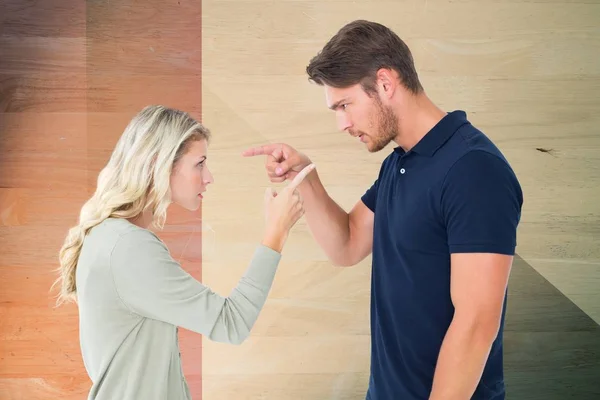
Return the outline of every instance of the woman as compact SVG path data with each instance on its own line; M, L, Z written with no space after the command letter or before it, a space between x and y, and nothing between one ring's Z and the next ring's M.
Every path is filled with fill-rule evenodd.
M210 132L186 113L160 106L151 106L144 109L129 123L104 169L100 173L96 192L82 208L78 225L71 229L60 252L59 303L70 300L76 301L79 307L81 348L84 364L93 384L88 399L191 399L187 384L182 373L177 333L178 326L204 335L213 341L240 344L247 338L267 298L289 231L303 214L302 202L295 188L313 167L308 167L276 197L268 190L265 198L266 226L264 235L244 275L228 298L220 296L185 272L171 256L166 246L149 228L163 226L169 204L175 203L189 210L198 210L204 191L213 178L207 167L207 146Z

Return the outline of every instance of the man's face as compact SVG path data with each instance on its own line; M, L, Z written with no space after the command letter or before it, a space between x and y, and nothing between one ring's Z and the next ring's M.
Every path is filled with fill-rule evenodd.
M368 151L373 152L380 151L398 136L398 119L391 107L384 105L377 92L369 96L359 84L347 88L341 89L325 86L327 106L336 113L338 128L357 138L367 146Z

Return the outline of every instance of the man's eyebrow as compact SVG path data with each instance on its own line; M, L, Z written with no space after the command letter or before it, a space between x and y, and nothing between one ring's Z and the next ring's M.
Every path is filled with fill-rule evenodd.
M348 100L347 98L344 98L336 102L329 107L331 110L335 110L336 109L342 104Z

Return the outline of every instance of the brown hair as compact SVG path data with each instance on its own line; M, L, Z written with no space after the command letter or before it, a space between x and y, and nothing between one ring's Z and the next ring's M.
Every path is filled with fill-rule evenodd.
M316 56L311 59L306 71L310 80L320 85L326 84L338 88L345 88L360 83L367 93L373 93L375 89L376 72L381 68L388 68L397 71L404 86L410 91L416 94L423 90L416 71L412 55L407 45L393 31L381 24L364 20L357 20L347 24L336 33Z

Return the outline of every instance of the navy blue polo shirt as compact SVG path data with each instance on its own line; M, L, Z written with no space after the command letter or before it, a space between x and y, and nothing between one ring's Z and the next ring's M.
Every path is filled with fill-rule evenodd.
M449 113L408 152L397 146L384 161L377 179L361 199L374 213L374 229L372 261L371 324L371 374L367 396L368 400L429 399L437 360L443 339L453 317L454 309L450 295L450 254L456 252L487 252L513 255L516 247L516 235L523 200L520 185L510 165L490 139L468 121L465 111L455 111ZM494 343L473 399L504 399L503 357L502 349L503 311L500 332Z

